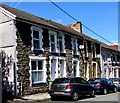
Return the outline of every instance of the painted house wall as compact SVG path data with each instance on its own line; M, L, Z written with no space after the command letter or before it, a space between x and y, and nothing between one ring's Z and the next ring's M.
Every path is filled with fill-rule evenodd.
M0 18L0 23L1 21L0 28L0 32L1 30L0 35L0 42L1 40L0 45L0 50L4 51L7 57L11 58L12 61L10 65L9 66L9 71L8 75L9 73L8 78L9 86L12 86L10 87L13 91L15 89L14 84L16 80L15 81L15 77L14 72L15 72L14 67L14 62L16 61L15 54L16 54L15 47L15 43L16 45L15 41L15 37L16 29L14 23L14 21L5 13L7 12L1 12L1 7L0 9L0 15L1 13ZM8 58L7 60L6 58L6 64L7 62Z
M116 51L107 49L106 48L102 48L101 51L101 62L102 66L101 75L102 77L111 78L117 77L118 79L119 75L119 67L120 69L119 63L119 59L118 61L116 57L118 54ZM115 55L114 61L113 59L113 55Z

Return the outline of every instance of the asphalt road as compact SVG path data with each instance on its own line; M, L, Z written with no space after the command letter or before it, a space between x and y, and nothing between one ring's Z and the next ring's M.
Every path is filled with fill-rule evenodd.
M96 95L96 97L92 98L88 96L82 97L80 97L78 101L71 101L70 99L66 98L60 98L54 101L52 101L49 99L50 100L40 101L35 101L37 102L33 101L10 101L7 103L120 103L120 102L117 101L120 101L120 92L116 92L118 93L110 93L106 95Z
M109 102L107 103L118 103L118 98L120 98L120 92L118 93L112 93L105 95L97 95L95 96L97 97L93 98L88 97L90 96L82 97L78 100L80 101L75 102L77 103L103 103L101 102L105 103ZM72 103L76 103L74 102L76 101L71 101L65 98L60 98L57 100L53 101L49 100L41 102L39 103L62 103L60 102L65 103L69 102Z

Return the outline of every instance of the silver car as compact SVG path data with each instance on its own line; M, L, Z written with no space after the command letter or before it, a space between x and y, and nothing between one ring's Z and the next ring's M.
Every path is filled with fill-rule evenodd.
M111 80L116 86L118 91L119 89L120 91L120 78L109 78L109 80Z
M79 96L86 95L90 95L91 97L95 97L94 87L87 81L80 77L71 77L67 78L56 78L53 82L50 87L50 89L48 93L50 94L51 98L51 100L53 100L58 97L59 98L63 99L60 97L69 97L76 101L78 100Z

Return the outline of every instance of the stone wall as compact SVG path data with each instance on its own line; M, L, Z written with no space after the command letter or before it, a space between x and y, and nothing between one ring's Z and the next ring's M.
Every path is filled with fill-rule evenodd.
M34 85L30 86L30 70L29 61L30 63L29 57L30 55L39 55L38 53L36 54L35 53L34 51L31 51L32 44L31 43L32 38L31 37L31 25L25 23L19 22L16 23L17 31L16 33L17 37L17 41L16 39L17 45L16 49L17 53L17 57L18 61L17 63L18 71L17 70L18 77L17 79L19 84L18 86L19 94L17 95L24 95L36 93L41 92L46 92L48 90L46 82L45 84ZM48 49L46 49L45 51L46 53L44 54L47 54Z
M68 41L64 43L66 44L65 45L66 49L65 47L66 51L66 69L67 77L72 76L72 58L73 60L72 50L71 37L72 36L66 35L65 36L65 41Z

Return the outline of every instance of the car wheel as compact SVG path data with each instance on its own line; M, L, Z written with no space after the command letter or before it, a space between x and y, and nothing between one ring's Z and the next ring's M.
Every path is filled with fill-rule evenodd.
M107 93L107 89L105 87L103 90L103 94L106 95Z
M90 96L91 97L95 97L95 91L93 89L92 92Z
M115 94L117 92L117 88L115 87L113 91Z
M74 91L72 95L73 100L77 101L79 97L78 92Z

